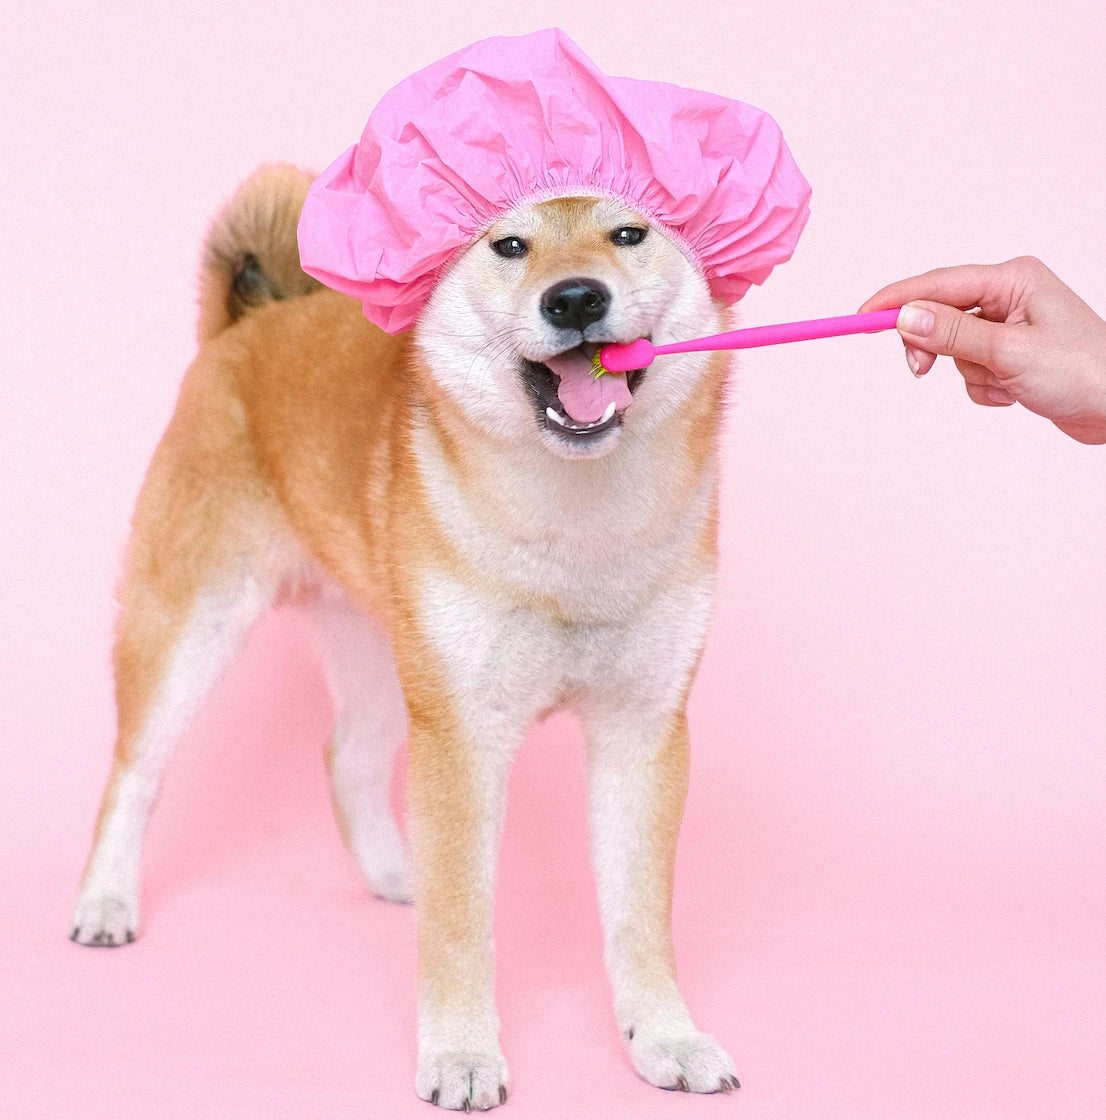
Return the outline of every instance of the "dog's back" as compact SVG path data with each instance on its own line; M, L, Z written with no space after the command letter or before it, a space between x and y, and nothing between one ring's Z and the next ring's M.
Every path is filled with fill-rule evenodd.
M203 249L199 298L199 355L186 375L177 412L158 451L151 473L178 480L182 470L209 490L205 513L228 492L236 496L240 511L229 529L256 530L304 548L303 561L320 563L343 587L360 589L365 608L386 614L385 576L379 544L386 518L386 486L392 467L392 451L409 397L404 371L410 345L407 335L392 337L367 322L355 301L325 288L301 270L296 243L296 225L311 176L292 166L263 167L245 182L214 220ZM242 553L264 549L275 566L271 579L295 583L299 557L286 556L256 540L241 540ZM164 493L140 498L138 515L149 504L163 517Z

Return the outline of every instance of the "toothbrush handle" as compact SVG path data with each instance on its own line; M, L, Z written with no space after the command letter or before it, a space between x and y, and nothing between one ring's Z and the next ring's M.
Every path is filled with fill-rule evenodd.
M659 345L654 347L655 354L666 354L727 349L742 349L859 333L872 333L894 328L900 309L895 308L881 311L741 329L685 342Z

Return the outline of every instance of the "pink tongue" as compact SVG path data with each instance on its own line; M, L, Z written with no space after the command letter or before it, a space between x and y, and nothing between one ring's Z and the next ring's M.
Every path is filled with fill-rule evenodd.
M624 373L606 374L596 379L590 358L586 357L581 349L576 349L546 360L546 364L560 379L558 395L567 415L577 423L591 423L601 418L612 401L618 411L624 409L633 401Z

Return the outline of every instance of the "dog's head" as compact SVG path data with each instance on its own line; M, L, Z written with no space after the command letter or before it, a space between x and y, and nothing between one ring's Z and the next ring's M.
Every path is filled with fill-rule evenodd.
M703 274L673 240L623 203L611 198L566 197L519 206L502 217L459 256L437 287L417 327L417 339L437 383L478 427L512 442L541 441L548 450L563 458L595 458L614 449L624 427L644 432L675 411L694 393L708 363L699 355L662 358L656 368L595 378L591 358L607 342L629 342L641 337L670 342L719 330L719 309L712 300Z

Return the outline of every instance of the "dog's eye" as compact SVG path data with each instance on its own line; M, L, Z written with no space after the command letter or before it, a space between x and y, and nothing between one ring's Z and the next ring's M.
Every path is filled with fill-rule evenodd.
M611 235L611 241L615 244L621 246L632 246L640 244L644 239L647 233L647 229L639 227L622 227L615 230Z
M493 250L499 255L506 258L510 258L519 257L525 254L527 250L527 244L518 238L511 236L496 241L492 243Z

